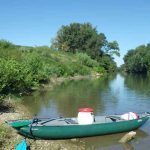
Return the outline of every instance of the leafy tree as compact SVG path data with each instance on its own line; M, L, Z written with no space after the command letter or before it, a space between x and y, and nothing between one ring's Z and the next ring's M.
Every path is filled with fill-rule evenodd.
M98 61L100 62L100 66L101 66L108 72L112 72L116 71L117 67L116 69L116 63L113 61L112 60L111 56L106 54Z
M112 42L108 42L108 45L106 49L106 53L110 55L110 56L117 55L115 56L120 56L119 50L119 46L117 42L118 41L114 41Z
M8 48L16 46L15 45L8 41L3 39L1 39L0 42L0 48Z
M79 24L81 23L71 23L70 25L62 26L61 28L57 33L57 35L52 44L52 47L57 48L55 49L61 50L67 52L73 52L71 53L81 52L86 53L94 59L99 59L99 57L102 57L104 53L110 54L111 55L115 54L119 55L119 47L117 42L116 41L110 42L107 41L106 36L102 33L98 33L98 31L89 23Z
M129 72L138 73L148 73L150 70L150 43L148 44L145 46L146 45L141 45L134 49L129 51L128 52L124 57L125 66L124 64L125 71Z

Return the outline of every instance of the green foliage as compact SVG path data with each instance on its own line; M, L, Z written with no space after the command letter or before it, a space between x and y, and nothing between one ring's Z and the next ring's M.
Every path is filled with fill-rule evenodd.
M112 41L114 42L109 42L107 48L106 53L110 55L110 56L117 55L115 56L120 56L119 50L119 46L117 42L118 41Z
M30 73L32 74L33 78L33 79L35 83L39 81L38 80L42 79L44 75L42 72L43 68L42 70L43 67L42 64L42 60L39 54L35 52L31 52L29 53L25 53L23 57L23 62L27 67Z
M20 63L15 60L11 59L8 60L4 59L0 59L0 91L1 94L14 93L18 92L22 92L26 90L27 88L31 86L31 78L32 80L31 74L30 74L28 69L24 64Z
M106 74L106 70L102 67L98 66L96 67L94 67L94 71L101 74Z
M93 67L98 66L98 62L96 60L90 59L92 58L85 53L77 53L76 55L78 59L78 60L80 63L89 67Z
M78 52L85 53L88 55L93 59L97 60L97 61L101 60L102 63L103 58L102 60L103 55L105 57L106 54L111 56L109 60L110 61L115 65L113 58L113 55L115 55L119 56L119 47L117 41L109 42L107 41L106 36L102 33L98 33L98 31L89 23L79 24L81 23L71 23L70 25L62 26L58 32L57 31L57 35L53 42L52 47L58 50L60 50L66 52L76 53ZM86 56L80 56L83 57L88 57ZM111 68L107 70L112 70ZM105 65L107 64L104 61ZM91 65L90 62L89 65ZM109 66L106 67L109 68ZM115 66L114 66L115 68L117 67Z
M113 60L112 62L112 58L108 55L104 55L99 61L100 62L100 66L104 68L107 72L112 72L116 71L116 64Z
M135 49L131 50L129 50L127 54L124 57L124 63L125 61L124 69L126 72L139 73L148 73L150 70L150 44L147 44L147 46L143 45L140 46Z
M8 48L10 48L11 46L11 48L16 46L10 42L6 40L2 39L1 41L0 39L0 48L5 48L3 49Z
M96 72L100 73L104 73L107 71L115 71L116 65L114 61L112 56L115 54L119 55L119 47L117 41L109 42L107 41L106 36L102 33L98 33L96 29L89 23L79 24L81 23L73 23L68 26L64 26L59 30L51 48L47 46L34 47L26 46L15 45L8 41L4 40L0 40L0 96L0 102L7 94L15 94L24 93L36 87L40 86L41 83L45 83L49 82L50 78L55 77L65 77L79 75L89 75Z

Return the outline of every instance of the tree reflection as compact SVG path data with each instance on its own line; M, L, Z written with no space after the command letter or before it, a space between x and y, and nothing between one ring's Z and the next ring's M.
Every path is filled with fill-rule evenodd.
M140 94L144 94L150 97L150 91L149 93L150 85L150 76L146 75L137 75L129 74L131 75L126 75L125 78L125 82L124 82L126 86L130 89L135 91Z

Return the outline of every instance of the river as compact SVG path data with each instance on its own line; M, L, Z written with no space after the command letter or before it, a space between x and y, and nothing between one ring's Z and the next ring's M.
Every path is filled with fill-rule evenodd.
M78 109L84 107L90 107L94 109L95 115L112 114L122 114L129 111L140 112L150 111L150 77L137 75L127 75L118 74L107 77L108 78L90 80L90 79L75 81L74 80L70 81L66 81L59 85L57 85L52 89L42 89L33 93L32 95L24 97L23 103L30 112L31 113L40 117L59 117L57 116L72 117L77 116ZM124 133L109 135L95 137L85 138L80 139L76 144L84 144L85 150L144 150L148 150L150 146L150 120L140 128L141 129L136 130L137 134L135 139L128 144L123 145L118 143L118 141L124 134Z

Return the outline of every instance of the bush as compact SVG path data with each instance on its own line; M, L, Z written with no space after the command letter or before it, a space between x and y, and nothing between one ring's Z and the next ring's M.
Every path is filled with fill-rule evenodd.
M83 65L85 65L89 67L93 67L98 66L98 65L97 61L96 61L90 58L92 57L89 56L85 53L77 53L76 55L78 59L79 62Z
M106 70L102 67L94 67L94 70L95 72L105 74L106 72Z
M29 72L28 68L23 64L16 61L12 59L8 60L4 59L0 59L0 77L1 75L0 82L0 93L6 94L4 93L24 92L22 91L26 90L24 89L31 88L32 78L31 74Z
M0 48L5 48L3 49L7 48L14 47L16 46L10 42L6 40L2 40L4 39L0 40Z

